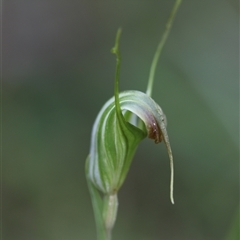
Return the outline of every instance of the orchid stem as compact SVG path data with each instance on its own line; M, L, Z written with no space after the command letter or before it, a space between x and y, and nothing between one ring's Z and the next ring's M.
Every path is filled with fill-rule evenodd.
M161 39L158 46L153 59L151 66L150 71L147 88L146 94L151 97L152 93L152 91L156 69L157 64L163 48L168 37L173 23L175 17L178 9L182 1L183 0L176 0L165 27L165 30Z

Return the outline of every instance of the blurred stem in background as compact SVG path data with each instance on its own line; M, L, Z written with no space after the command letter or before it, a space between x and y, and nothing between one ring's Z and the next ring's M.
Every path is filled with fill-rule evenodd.
M240 239L240 205L237 210L237 212L233 219L231 228L227 237L226 240L235 240Z
M146 93L149 97L150 96L152 95L152 91L156 69L157 64L163 48L168 37L177 11L182 1L183 0L176 0L176 1L171 12L166 25L165 30L162 37L161 41L160 41L156 51L151 65L149 77L148 82L147 91Z
M86 175L89 189L92 201L95 218L97 228L98 240L110 240L112 230L114 226L117 214L118 204L117 193L124 181L127 174L136 149L140 141L148 135L148 137L154 139L156 144L163 140L166 146L170 160L171 175L170 184L170 198L172 203L174 203L173 194L173 160L172 153L166 129L166 119L162 109L149 97L151 96L156 68L161 52L170 32L175 15L182 1L176 0L166 25L164 33L155 53L151 67L146 94L136 91L129 91L119 94L119 82L121 58L120 59L119 44L121 30L119 29L117 33L115 45L111 52L117 56L116 74L115 81L114 98L109 100L104 106L100 112L94 124L91 143L90 154L86 161ZM123 115L122 110L126 110L132 112L142 120L138 125L136 120L134 125L130 124Z

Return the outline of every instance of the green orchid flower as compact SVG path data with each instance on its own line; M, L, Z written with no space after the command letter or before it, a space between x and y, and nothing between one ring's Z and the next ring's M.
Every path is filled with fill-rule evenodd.
M161 108L150 96L153 83L154 74L158 59L165 41L166 41L172 22L178 7L181 1L177 0L175 4L167 25L166 30L154 57L151 69L147 93L136 91L126 91L119 93L119 80L121 59L119 49L119 42L121 33L121 29L118 30L114 47L112 51L116 56L117 61L115 83L114 96L104 104L95 121L92 131L90 153L86 161L86 176L90 192L97 226L98 240L111 240L111 232L117 216L118 200L117 194L127 175L136 150L140 142L147 136L155 141L155 143L164 142L167 149L170 161L171 176L170 179L170 198L172 203L174 203L173 194L173 156L167 132L167 122L166 117Z

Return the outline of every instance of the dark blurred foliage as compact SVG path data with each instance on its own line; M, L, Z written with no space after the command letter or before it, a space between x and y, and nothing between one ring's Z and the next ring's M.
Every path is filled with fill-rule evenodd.
M110 52L119 25L123 28L121 43L122 63L120 89L125 90L138 90L145 91L152 58L174 1L95 1L91 0L71 1L12 0L3 2L3 42L2 67L3 71L2 94L3 123L2 142L3 155L2 164L3 219L2 232L4 240L22 239L45 240L87 240L96 239L93 213L85 179L84 167L90 144L91 127L98 112L105 101L113 95L113 87L115 67L115 57ZM223 240L228 236L237 213L239 201L239 28L239 4L237 0L205 0L199 1L183 0L171 33L163 52L157 70L153 93L153 97L165 111L168 119L168 129L175 160L175 205L171 205L169 197L169 179L170 173L167 153L164 144L157 145L147 139L140 144L126 181L119 193L119 215L113 232L115 240L153 240L157 239L170 240Z

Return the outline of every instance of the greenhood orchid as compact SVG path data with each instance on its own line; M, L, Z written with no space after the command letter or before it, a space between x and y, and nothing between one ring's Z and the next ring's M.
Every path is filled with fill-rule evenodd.
M138 91L126 91L119 93L119 80L121 59L119 49L119 42L121 33L121 29L118 30L116 37L115 45L112 51L116 56L117 63L116 70L114 96L104 104L97 117L93 126L91 140L90 153L86 161L86 176L91 196L97 227L99 240L111 240L111 231L114 225L117 216L118 200L117 193L123 184L128 172L136 150L139 144L144 138L148 137L156 143L164 142L166 146L170 161L171 176L170 179L170 198L172 203L174 203L173 194L173 159L172 152L167 131L167 122L166 117L161 108L150 96L151 92L155 69L158 59L169 32L174 16L181 1L177 0L171 14L162 40L159 45L152 64L147 92L145 93Z

